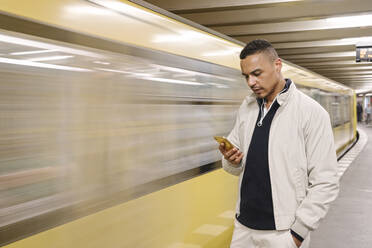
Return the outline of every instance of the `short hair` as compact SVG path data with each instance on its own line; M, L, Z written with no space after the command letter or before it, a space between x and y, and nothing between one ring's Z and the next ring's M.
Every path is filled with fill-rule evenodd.
M278 58L278 55L271 43L266 40L262 39L257 39L248 43L241 52L240 55L240 59L244 59L248 56L253 54L265 52L272 60L273 61Z

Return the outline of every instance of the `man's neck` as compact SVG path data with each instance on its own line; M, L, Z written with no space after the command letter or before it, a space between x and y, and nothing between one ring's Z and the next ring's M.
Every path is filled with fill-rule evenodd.
M285 79L282 79L278 82L277 87L275 87L272 93L273 94L271 94L265 98L265 104L267 109L269 108L276 97L284 88L286 83Z

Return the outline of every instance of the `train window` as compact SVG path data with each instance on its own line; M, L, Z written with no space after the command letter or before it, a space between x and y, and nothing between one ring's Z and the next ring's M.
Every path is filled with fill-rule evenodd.
M344 119L344 123L346 123L351 122L351 118L352 114L351 109L351 97L349 96L343 96L343 102L344 110L343 108Z

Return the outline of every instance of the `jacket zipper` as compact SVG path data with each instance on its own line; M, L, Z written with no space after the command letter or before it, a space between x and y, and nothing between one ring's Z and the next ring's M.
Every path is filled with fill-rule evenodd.
M260 106L260 120L257 124L258 127L261 127L262 125L262 124L264 117L264 109L263 109L265 104L265 100L263 98L262 104Z

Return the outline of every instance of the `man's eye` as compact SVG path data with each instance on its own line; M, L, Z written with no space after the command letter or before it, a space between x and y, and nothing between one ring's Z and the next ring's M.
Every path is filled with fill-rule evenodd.
M254 76L256 76L256 77L260 75L262 73L255 73Z

